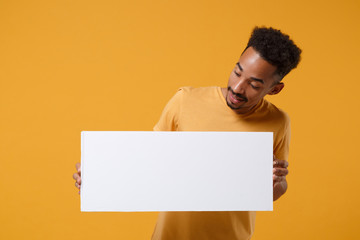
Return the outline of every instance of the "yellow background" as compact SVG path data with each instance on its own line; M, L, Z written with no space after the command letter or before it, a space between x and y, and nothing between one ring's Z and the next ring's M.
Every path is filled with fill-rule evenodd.
M324 0L290 1L286 0L222 1L146 1L142 0L130 1L64 1L9 1L0 0L0 239L149 239L156 221L157 213L81 213L79 199L72 177L75 163L80 161L80 130L152 130L165 104L180 86L226 86L229 74L246 44L252 28L257 25L274 26L289 34L303 50L302 63L285 78L285 89L278 95L267 98L289 114L292 121L292 139L289 163L289 192L274 204L274 211L258 213L254 239L357 239L359 232L359 171L360 167L359 148L359 89L360 47L359 16L360 4L358 0Z

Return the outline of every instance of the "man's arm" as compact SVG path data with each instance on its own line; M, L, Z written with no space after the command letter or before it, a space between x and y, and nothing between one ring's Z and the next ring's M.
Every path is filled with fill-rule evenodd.
M166 105L161 115L159 120L152 130L157 131L177 131L178 129L178 124L179 120L181 103L183 94L184 94L183 88L180 88L177 92L169 101Z
M288 162L284 160L281 160L277 159L274 155L273 166L273 201L274 201L278 199L285 193L287 189L287 185L286 176L288 173Z

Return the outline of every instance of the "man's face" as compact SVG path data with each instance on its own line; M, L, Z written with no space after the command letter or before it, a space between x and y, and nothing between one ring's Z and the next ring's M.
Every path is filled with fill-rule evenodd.
M277 94L283 87L283 83L277 83L280 81L280 77L276 73L276 67L272 65L262 58L254 48L250 47L244 51L234 69L231 73L229 78L228 87L223 93L229 107L239 114L243 114L249 111L267 94Z

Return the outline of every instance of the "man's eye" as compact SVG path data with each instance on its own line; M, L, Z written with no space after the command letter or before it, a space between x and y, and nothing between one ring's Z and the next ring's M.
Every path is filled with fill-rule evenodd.
M250 84L252 88L258 90L256 89L260 89L260 87L256 86L255 86L252 84Z
M235 71L234 70L235 75L239 77L240 77L240 73L238 73Z

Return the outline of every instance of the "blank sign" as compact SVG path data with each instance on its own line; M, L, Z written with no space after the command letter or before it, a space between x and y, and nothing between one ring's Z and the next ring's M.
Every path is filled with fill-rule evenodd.
M98 131L83 131L81 135L81 166L82 174L81 197L81 211L118 211L122 212L155 211L267 211L273 208L272 168L273 164L273 134L268 132L182 132Z

